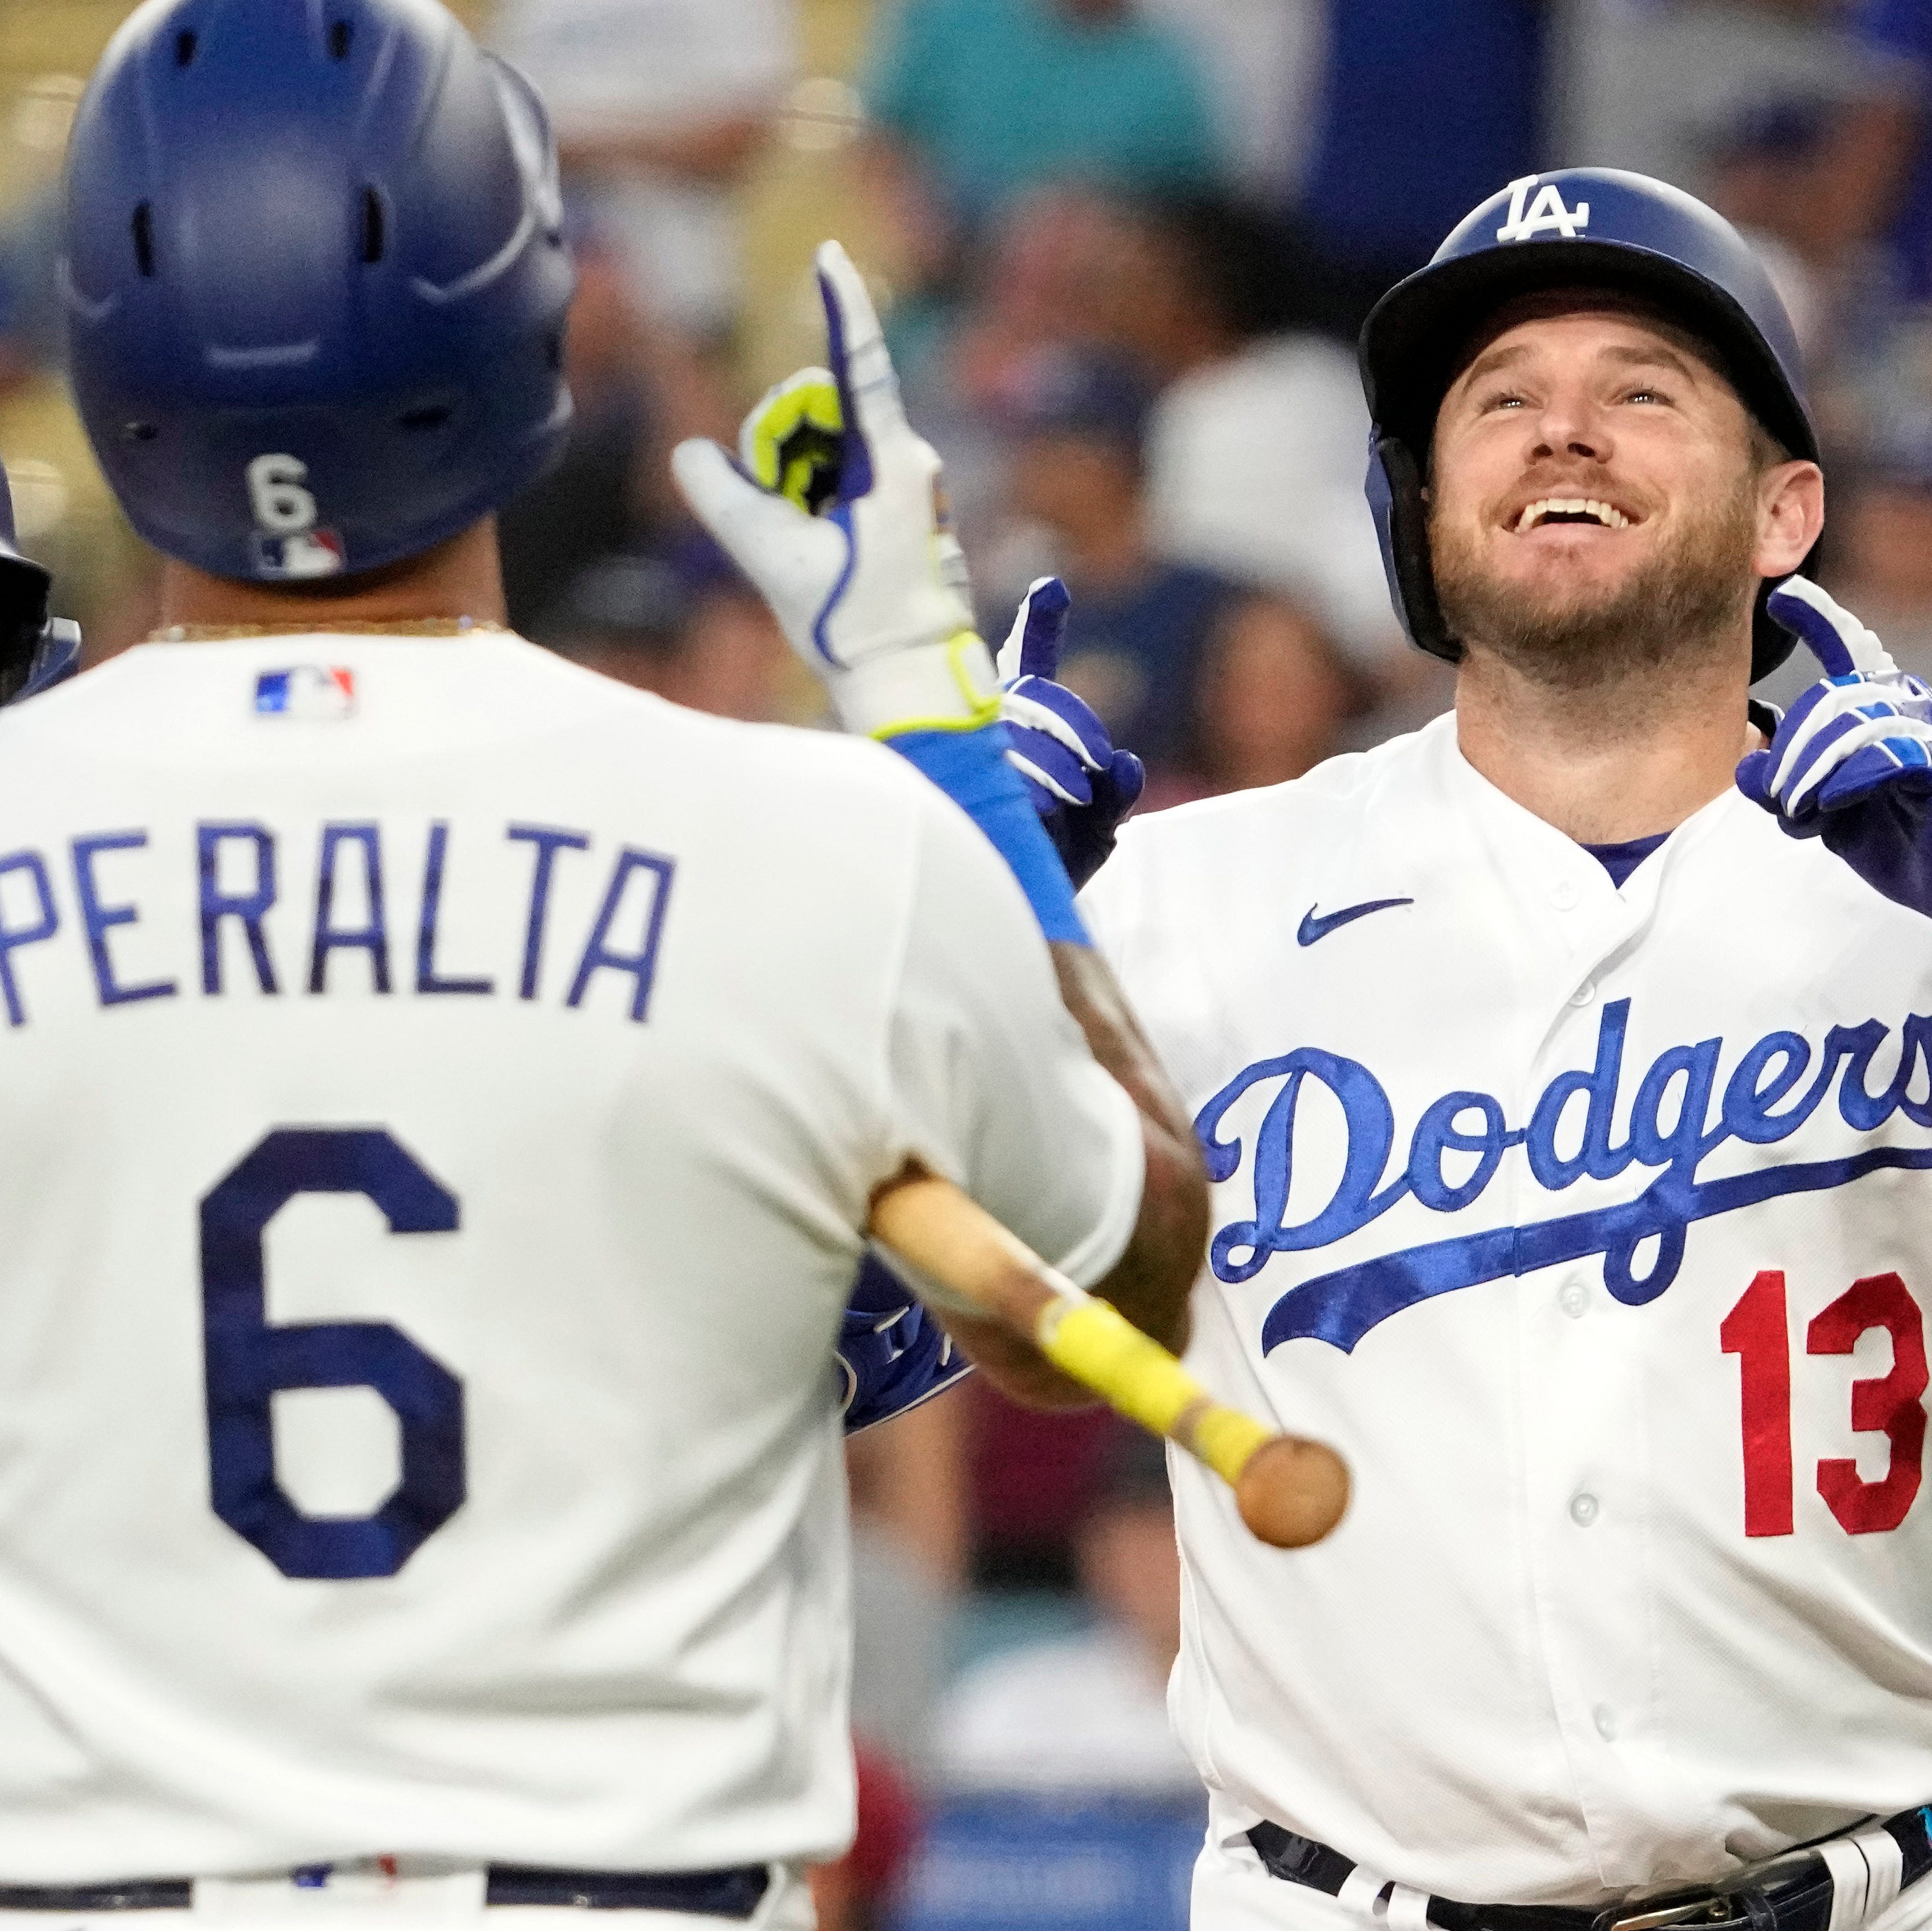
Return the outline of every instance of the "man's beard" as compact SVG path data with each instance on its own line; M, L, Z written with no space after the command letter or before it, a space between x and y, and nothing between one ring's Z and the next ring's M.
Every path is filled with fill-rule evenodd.
M1756 541L1754 487L1749 484L1683 526L1676 539L1614 589L1605 591L1506 585L1485 571L1477 544L1431 523L1433 572L1443 616L1451 635L1487 649L1528 679L1552 689L1577 691L1614 685L1665 665L1704 659L1734 643L1756 581L1751 567Z

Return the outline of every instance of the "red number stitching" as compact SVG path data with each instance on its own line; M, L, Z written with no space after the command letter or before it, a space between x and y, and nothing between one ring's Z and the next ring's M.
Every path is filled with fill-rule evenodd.
M1775 1537L1793 1533L1793 1489L1790 1360L1785 1276L1781 1271L1762 1270L1720 1327L1723 1352L1739 1355L1744 1489L1746 1537Z
M1929 1384L1922 1312L1897 1273L1862 1279L1813 1320L1808 1331L1808 1351L1811 1355L1850 1354L1862 1333L1881 1327L1891 1336L1893 1364L1885 1376L1858 1380L1852 1387L1851 1420L1855 1432L1883 1432L1891 1442L1891 1458L1884 1476L1874 1482L1861 1480L1852 1459L1822 1459L1817 1467L1817 1489L1844 1529L1853 1534L1890 1531L1898 1527L1920 1491L1928 1419L1922 1399Z
M1928 1417L1923 1399L1930 1384L1922 1312L1897 1273L1862 1278L1812 1320L1806 1333L1810 1355L1850 1355L1864 1333L1882 1328L1891 1338L1894 1360L1886 1375L1856 1380L1852 1387L1851 1423L1853 1432L1886 1435L1892 1450L1885 1474L1876 1480L1862 1480L1852 1458L1821 1458L1816 1469L1817 1491L1847 1534L1891 1531L1903 1522L1922 1487ZM1721 1349L1739 1357L1746 1536L1789 1535L1794 1530L1791 1378L1785 1276L1780 1270L1762 1270L1720 1326Z

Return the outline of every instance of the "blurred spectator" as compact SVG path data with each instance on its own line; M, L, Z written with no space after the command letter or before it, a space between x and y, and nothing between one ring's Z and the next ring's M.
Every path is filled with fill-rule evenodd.
M612 253L594 230L575 236L580 283L566 340L566 364L576 416L561 461L508 508L499 523L511 622L524 634L535 637L554 626L556 601L590 562L614 552L670 543L689 527L668 472L668 449L686 435L704 433L728 440L735 434L734 413L717 381L676 335L637 309Z
M744 296L736 188L765 138L798 69L798 29L794 0L497 0L497 44L542 92L556 126L568 182L590 199L620 253L632 298L656 318L704 342L716 342L733 328Z
M590 669L696 709L753 721L776 719L784 714L790 653L764 604L713 551L696 546L676 559L638 553L600 559L573 579L535 637Z
M1103 1408L1048 1413L1022 1408L1007 1400L982 1378L974 1377L965 1383L961 1397L966 1415L970 1514L972 1580L980 1589L1012 1591L1071 1591L1076 1585L1075 1533L1093 1504L1117 1424Z
M1698 158L1698 171L1709 197L1734 224L1776 233L1789 218L1793 197L1808 190L1825 142L1831 115L1825 103L1806 94L1773 97L1754 104L1706 136Z
M1267 217L1217 201L1199 199L1147 202L1127 211L1102 270L1096 325L1162 386L1149 424L1147 455L1148 538L1158 554L1312 601L1343 646L1372 664L1390 656L1398 641L1372 520L1363 495L1369 423L1353 352L1317 326L1330 320L1324 265L1304 241Z
M1856 487L1837 512L1838 566L1833 579L1834 593L1877 633L1902 669L1932 683L1932 460L1906 472L1871 475ZM1795 654L1810 682L1817 673L1815 664L1802 649Z
M1004 577L1017 562L1018 581L1049 568L1064 577L1074 599L1061 663L1061 677L1101 712L1118 742L1132 747L1153 766L1179 766L1187 751L1193 686L1208 634L1232 587L1222 577L1192 565L1160 560L1150 547L1143 499L1142 446L1149 394L1131 372L1119 364L1064 350L1039 358L1024 391L1010 402L1009 424L1015 436L1006 497L1022 532L992 559L995 615L1009 605L1016 582Z
M952 514L968 554L977 562L1005 516L1010 415L1014 398L1026 394L1044 352L1061 350L1092 331L1098 266L1114 241L1117 223L1109 202L1084 189L1058 187L1034 190L1015 199L988 227L974 253L971 283L964 290L927 288L901 295L886 315L885 325L910 415L944 457Z
M1325 33L1325 0L1143 0L1149 14L1170 23L1193 44L1208 74L1232 161L1233 183L1256 205L1279 208L1295 196L1306 169Z
M1075 182L1141 189L1210 183L1225 165L1208 98L1192 49L1167 26L1143 19L1130 0L900 0L884 14L862 91L878 130L872 158L884 198L910 244L906 253L932 266L938 246L969 238L1016 196L1043 184Z
M1832 557L1828 581L1832 593L1876 631L1902 669L1932 682L1932 412L1922 409L1893 424L1852 470L1852 484L1834 497L1832 519ZM1801 646L1786 666L1761 691L1772 701L1786 706L1821 673L1814 658Z
M656 421L657 403L634 346L633 319L610 258L594 247L580 251L580 286L567 337L567 366L576 410L564 452L554 466L507 508L500 519L500 538L511 622L522 634L538 638L552 625L556 602L592 561L643 541L649 521L634 486L647 444L664 440Z
M1204 656L1196 697L1195 748L1189 760L1190 774L1203 795L1282 783L1303 775L1346 747L1350 725L1367 713L1372 700L1368 682L1335 647L1317 622L1304 611L1272 595L1246 595L1231 601L1221 614Z
M938 1749L940 1778L948 1788L1196 1796L1199 1780L1171 1731L1166 1708L1166 1681L1178 1650L1180 1576L1162 1444L1112 1419L1099 1492L1075 1541L1078 1576L1094 1622L1083 1632L992 1657L970 1670L950 1693L940 1719Z
M1830 592L1875 631L1901 669L1932 683L1932 406L1922 402L1916 409L1903 409L1869 435L1862 447L1847 450L1834 470L1827 553L1818 570ZM1822 674L1816 657L1801 643L1780 669L1756 687L1754 694L1786 709Z
M1803 185L1783 202L1764 201L1734 217L1797 243L1793 223L1809 218L1813 197L1810 174L1819 123L1858 95L1870 66L1843 30L1840 0L1568 0L1558 118L1551 164L1620 166L1663 178L1701 196L1714 190L1712 166L1748 145L1788 178L1802 172Z
M56 367L60 359L62 320L55 265L58 247L58 198L50 190L33 199L0 226L0 398L25 384L38 372Z
M1704 150L1700 189L1704 197L1742 230L1756 251L1786 309L1807 361L1816 362L1827 346L1831 306L1810 260L1814 238L1808 208L1826 146L1832 113L1820 100L1808 94L1766 99L1712 135Z
M1858 76L1860 97L1838 113L1810 190L1796 205L1817 261L1842 275L1855 262L1857 247L1865 242L1880 242L1887 297L1916 305L1932 299L1932 151L1927 142L1928 106L1932 106L1932 4L1927 0L1852 0L1852 39L1866 61Z
M1060 675L1100 711L1118 742L1136 750L1150 766L1150 805L1297 775L1341 747L1345 726L1370 703L1370 681L1336 650L1324 625L1302 606L1194 563L1160 559L1150 542L1142 451L1149 394L1130 370L1116 363L1064 349L1035 358L1030 379L1009 400L1005 420L1015 436L1006 500L1018 522L982 569L996 622L1022 580L1050 569L1063 576L1073 595ZM1386 609L1378 559L1375 590Z
M1317 121L1300 205L1324 244L1339 256L1374 270L1385 282L1420 265L1468 211L1508 181L1545 165L1546 53L1551 0L1328 0Z
M938 1738L944 1794L891 1925L901 1931L1182 1931L1205 1806L1198 1780L1168 1728L1164 1687L1179 1644L1179 1570L1162 1445L1101 1411L1087 1417L1097 1456L1089 1504L1072 1533L1088 1625L987 1657L968 1669L946 1702Z
M964 1464L965 1410L950 1390L848 1439L848 1462L854 1514L888 1537L936 1590L950 1596L964 1586L968 1560Z

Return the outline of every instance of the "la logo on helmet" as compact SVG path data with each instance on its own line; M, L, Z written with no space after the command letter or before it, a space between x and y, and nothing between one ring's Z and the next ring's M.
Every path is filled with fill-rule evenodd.
M1588 226L1590 213L1588 203L1580 202L1574 209L1565 207L1560 190L1554 184L1543 186L1532 204L1528 201L1528 190L1535 185L1538 177L1533 175L1509 183L1510 198L1506 223L1497 230L1497 240L1504 242L1522 241L1546 232L1558 232L1572 239Z

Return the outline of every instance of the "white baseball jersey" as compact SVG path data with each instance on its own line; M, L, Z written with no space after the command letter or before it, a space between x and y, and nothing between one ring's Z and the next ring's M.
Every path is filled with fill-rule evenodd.
M1354 1471L1352 1508L1331 1539L1303 1553L1271 1552L1243 1532L1226 1489L1184 1459L1175 1468L1186 1629L1172 1705L1226 1838L1268 1817L1402 1883L1464 1900L1598 1903L1630 1886L1712 1876L1795 1842L1932 1798L1932 1498L1922 1494L1932 1261L1932 923L1879 897L1832 856L1728 790L1684 824L1618 889L1592 856L1499 793L1462 760L1452 718L1282 787L1184 807L1132 825L1085 899L1096 934L1195 1114L1216 1188L1192 1363L1217 1393L1338 1445ZM1327 1901L1272 1879L1247 1891L1295 1923Z
M1134 1107L1086 1052L1019 889L967 818L890 752L850 741L705 718L618 687L507 636L455 641L334 637L145 646L0 721L0 1879L31 1882L242 1872L376 1852L594 1868L694 1869L825 1854L850 1831L844 1488L832 1350L872 1188L916 1156L1088 1282L1114 1263L1136 1216L1142 1170Z

